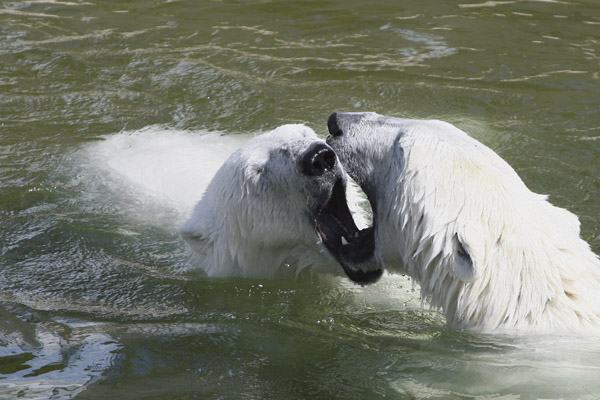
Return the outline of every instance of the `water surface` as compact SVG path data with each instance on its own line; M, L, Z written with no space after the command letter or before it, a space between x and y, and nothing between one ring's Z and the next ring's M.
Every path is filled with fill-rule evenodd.
M275 398L516 399L559 398L595 399L600 391L600 341L588 338L558 337L536 338L476 334L447 329L441 316L417 300L418 290L405 277L386 277L376 286L361 289L342 279L307 276L287 280L211 279L189 270L190 261L176 232L202 182L170 181L169 196L158 197L134 184L142 172L202 165L186 149L215 145L214 155L223 156L249 136L289 122L305 122L324 138L327 118L332 111L371 111L403 117L447 119L504 156L533 191L549 194L552 202L580 216L583 237L600 252L600 67L600 7L593 1L310 1L29 1L5 1L0 6L0 397L101 399ZM128 147L105 147L129 135L145 137ZM130 171L130 176L114 176L118 169ZM164 154L178 154L179 165Z

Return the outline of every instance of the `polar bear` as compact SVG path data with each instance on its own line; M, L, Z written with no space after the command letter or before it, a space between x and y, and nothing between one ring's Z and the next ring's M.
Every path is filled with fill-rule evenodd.
M451 124L435 120L416 120L388 117L372 113L338 113L331 114L328 121L329 135L326 141L336 152L347 172L365 191L374 212L375 258L390 271L407 274L420 283L421 297L443 311L450 326L480 331L546 333L599 330L600 326L600 261L579 234L579 219L569 211L551 205L545 196L531 192L511 167L493 151Z
M180 229L180 233L197 258L196 262L210 276L274 277L299 272L306 269L340 275L344 273L353 280L362 284L376 281L382 275L382 269L372 262L374 246L372 229L359 230L354 221L346 197L347 177L332 149L309 128L303 125L293 124L282 126L268 133L257 136L245 143L228 158L216 173L190 217ZM356 201L351 201L357 212Z

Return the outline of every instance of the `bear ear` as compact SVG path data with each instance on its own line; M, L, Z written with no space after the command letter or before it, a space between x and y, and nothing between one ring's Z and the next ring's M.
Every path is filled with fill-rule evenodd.
M207 247L209 241L208 236L196 231L189 231L184 229L185 225L180 230L180 235L193 250L199 253L203 253L205 248Z
M396 162L396 167L402 170L404 169L406 160L405 159L405 153L404 149L402 145L401 139L404 133L403 131L399 131L394 141L394 146L392 146L392 151L395 153L393 158Z
M455 234L452 241L453 249L453 271L459 279L465 282L469 282L474 281L477 277L477 273L469 247L465 240L460 238L459 234Z
M205 214L197 207L191 218L182 225L179 231L180 235L187 243L191 248L193 250L199 253L204 253L206 248L209 246L210 238L208 226L210 225L210 218L207 218Z
M201 233L197 232L189 231L185 230L183 226L180 230L180 234L182 238L188 242L199 242L197 243L203 242L208 240L206 236Z

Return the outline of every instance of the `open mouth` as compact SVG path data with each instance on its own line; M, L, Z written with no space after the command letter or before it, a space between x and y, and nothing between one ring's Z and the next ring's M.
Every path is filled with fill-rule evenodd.
M340 264L349 278L353 281L362 285L376 282L382 275L383 269L366 270L359 267L373 262L374 251L375 247L374 240L374 227L359 230L355 223L346 201L345 186L343 180L339 179L333 186L331 197L319 213L316 219L317 230L327 248Z

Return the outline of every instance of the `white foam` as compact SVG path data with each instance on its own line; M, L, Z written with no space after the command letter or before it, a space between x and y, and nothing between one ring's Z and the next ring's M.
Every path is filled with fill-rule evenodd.
M158 126L152 126L140 130L126 132L105 136L103 140L89 145L86 150L89 159L98 168L108 172L111 177L130 187L129 189L136 190L174 208L184 215L189 214L202 195L206 187L218 169L231 153L253 135L224 135L218 132L198 131L181 131Z

